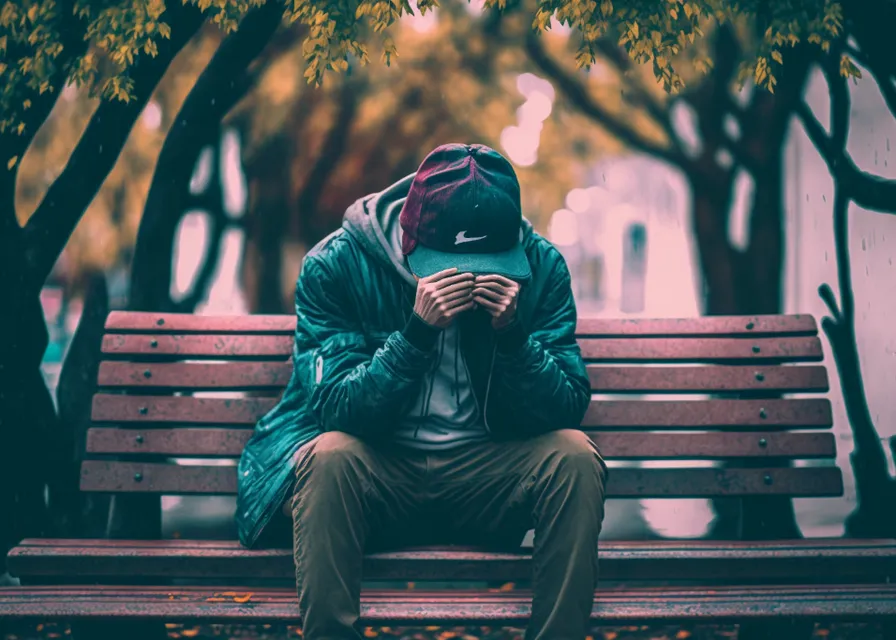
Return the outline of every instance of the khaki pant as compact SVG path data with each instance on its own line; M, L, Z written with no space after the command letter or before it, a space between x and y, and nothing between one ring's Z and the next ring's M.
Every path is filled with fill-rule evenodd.
M370 444L341 432L326 432L300 449L297 458L297 485L292 502L295 560L300 611L306 640L357 639L363 551L418 544L473 544L494 547L518 546L528 529L535 528L532 615L527 640L582 640L587 634L597 578L597 541L602 522L606 468L596 447L583 432L562 429L525 441L475 443L444 452L422 452L380 444Z

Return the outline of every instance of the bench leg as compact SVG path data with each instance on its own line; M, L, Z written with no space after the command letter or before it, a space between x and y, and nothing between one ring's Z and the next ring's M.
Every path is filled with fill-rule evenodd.
M99 619L78 621L71 624L71 633L73 640L110 640L114 639L141 640L167 640L168 636L164 623L153 621L143 621Z
M738 630L737 640L810 640L813 634L815 625L813 622L800 619L769 622L749 622L739 625Z

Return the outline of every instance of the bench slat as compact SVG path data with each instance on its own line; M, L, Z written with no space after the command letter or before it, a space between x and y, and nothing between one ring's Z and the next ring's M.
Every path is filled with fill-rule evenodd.
M806 468L743 469L733 468L611 469L607 487L607 497L646 498L679 498L717 496L784 495L795 497L824 496L841 496L843 489L841 473L837 467L810 467ZM226 495L236 493L236 467L229 466L186 465L88 460L81 465L81 490L86 491L111 492L144 492L182 495L189 494Z
M585 360L608 362L680 362L684 361L723 362L732 360L808 362L822 360L821 341L814 335L782 338L625 338L588 338L578 340ZM108 334L103 338L102 353L112 356L207 358L228 358L287 359L292 353L293 341L290 335L188 334Z
M733 392L754 391L769 392L780 391L803 392L829 390L827 372L823 366L667 366L592 366L588 368L593 388L597 392L618 393ZM283 389L293 370L290 362L168 363L140 363L105 361L99 365L98 386L109 388L157 388L187 390L224 390Z
M896 573L896 540L809 539L794 541L600 541L600 580L646 580L685 576L691 580L786 578L793 580L814 579L823 582L847 581L851 576L878 576L883 580ZM226 580L248 576L258 579L294 580L295 574L291 548L244 549L237 541L27 539L9 553L9 569L19 577L77 576L81 578L104 578L133 575L154 579L191 578ZM492 552L463 547L419 548L366 555L363 572L367 580L469 580L518 581L531 579L531 557L529 548L513 552Z
M820 399L712 400L666 401L648 400L593 400L583 421L586 427L663 429L670 428L745 428L750 427L773 428L815 428L832 426L831 402ZM252 426L275 405L278 399L274 397L210 398L187 396L133 396L99 393L93 397L92 419L96 422L115 423L140 423L147 426L158 424L235 425Z
M121 356L169 356L223 358L245 357L286 359L291 355L294 342L292 335L254 334L106 334L103 339L101 350L103 354Z
M582 335L607 337L637 335L647 336L772 335L815 335L819 329L812 315L762 315L758 316L722 316L660 319L633 319L579 318L577 333ZM106 329L111 332L220 333L281 333L290 334L295 330L295 315L202 316L190 314L163 314L148 312L134 312L112 311L107 318Z
M830 427L833 421L830 400L824 399L705 400L668 401L648 400L605 400L599 399L592 402L583 420L583 426L593 427L665 429L680 428L723 429L746 429L751 427L792 429Z
M808 618L821 621L842 620L875 620L896 618L896 585L804 586L750 587L599 589L595 592L592 619L601 624L612 624L711 619L716 622L735 622L745 620ZM237 621L298 623L294 589L211 587L126 587L81 586L75 587L34 587L0 590L0 617L49 621L87 618L219 622ZM523 624L531 614L531 593L526 591L469 590L430 591L364 590L361 597L361 616L363 623L458 624L464 622L486 622L493 624Z
M785 361L798 362L819 361L823 358L820 340L816 337L756 338L628 338L579 339L585 360L608 362L683 362L687 361L716 362L736 361L775 362ZM102 353L111 356L150 358L166 357L229 359L233 358L286 359L292 354L293 340L289 335L190 334L171 335L145 334L108 334L103 338Z
M827 433L652 433L647 436L637 432L605 432L590 434L607 459L633 460L644 459L677 459L779 458L806 459L830 458L835 456L835 442L833 434ZM238 457L252 433L247 429L190 428L145 430L105 428L93 428L88 431L87 452L95 454L125 454L191 457L196 456Z
M809 362L822 360L823 356L820 339L816 337L798 337L749 339L727 338L699 338L579 339L583 357L586 361L601 362L714 362L721 363L733 361L776 362Z
M590 365L588 369L592 390L598 393L669 393L692 392L704 393L725 392L825 392L829 390L827 371L823 366L666 366L606 366Z

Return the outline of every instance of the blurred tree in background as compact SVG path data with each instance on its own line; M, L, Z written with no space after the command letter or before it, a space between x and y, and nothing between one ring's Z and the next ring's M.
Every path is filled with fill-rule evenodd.
M204 261L212 266L224 214L216 178L198 199L190 185L203 150L212 148L212 175L216 177L222 131L232 126L245 145L244 166L250 194L244 279L254 310L280 310L288 296L283 275L309 245L335 226L346 203L412 170L429 148L448 139L476 139L494 144L519 103L512 87L519 72L535 68L551 78L577 110L560 109L544 122L539 162L519 173L535 219L576 181L576 159L590 158L609 145L607 138L584 125L587 116L629 146L637 140L697 173L704 165L681 149L667 127L672 91L695 104L724 98L736 83L753 80L759 116L773 110L781 90L781 64L801 51L826 52L841 32L841 6L828 0L730 5L715 1L623 2L485 2L481 19L460 4L447 3L434 30L418 33L396 24L414 10L408 3L250 0L149 1L29 0L5 3L0 11L0 293L12 324L0 336L0 448L3 452L0 507L7 525L0 533L3 549L23 535L47 534L53 527L43 494L49 488L49 507L58 514L73 465L71 447L46 448L49 441L71 444L67 420L60 423L39 368L48 339L38 294L61 256L60 274L76 283L97 269L131 261L129 308L189 311L202 297L201 282L183 301L171 298L171 253L178 224L186 211L199 206L210 214L214 231ZM583 74L565 66L566 59L587 69L599 55L641 79L637 91L622 92L639 103L622 128L606 124L598 98L574 99ZM718 137L720 113L706 115L706 155L726 145ZM572 28L572 37L541 42L533 33L550 27L553 19ZM390 63L401 50L397 69L363 65L373 50ZM66 363L73 379L87 380L87 364ZM627 76L622 72L603 94L609 100ZM570 48L555 60L539 52ZM714 230L698 229L701 248ZM434 3L420 1L418 11L432 10ZM614 98L617 109L628 111L629 103ZM724 182L712 204L724 201Z

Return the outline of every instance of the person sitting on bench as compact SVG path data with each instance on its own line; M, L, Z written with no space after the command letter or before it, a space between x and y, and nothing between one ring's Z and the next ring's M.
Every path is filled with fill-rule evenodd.
M607 468L596 446L579 427L590 401L590 383L575 335L577 318L568 269L561 255L522 218L519 181L511 164L495 150L482 145L446 144L429 153L416 172L379 193L361 199L347 210L342 227L308 252L295 288L296 326L292 377L281 400L258 424L240 459L237 522L242 544L252 547L264 544L266 530L285 512L292 517L298 600L305 639L358 639L363 552L422 544L469 544L494 548L518 547L527 531L534 528L533 609L527 636L530 640L583 639L587 634L597 578L597 542L603 518Z

